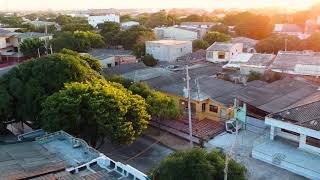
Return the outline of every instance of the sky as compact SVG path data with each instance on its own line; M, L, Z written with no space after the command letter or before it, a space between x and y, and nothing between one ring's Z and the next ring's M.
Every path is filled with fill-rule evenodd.
M55 10L66 9L72 9L109 8L117 8L121 9L128 8L204 8L208 9L217 8L250 8L271 7L278 6L283 8L294 9L304 9L309 7L315 3L320 2L320 0L0 0L0 10L42 10L51 9Z

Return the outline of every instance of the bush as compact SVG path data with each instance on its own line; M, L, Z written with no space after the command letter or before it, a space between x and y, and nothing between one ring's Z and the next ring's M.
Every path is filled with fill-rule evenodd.
M248 82L256 80L261 80L262 78L262 74L258 72L254 71L250 71L249 75L248 76Z
M215 150L209 153L202 149L193 149L186 151L176 152L170 155L164 160L150 173L152 178L156 180L168 180L166 179L175 180L185 179L192 180L220 180L224 178L225 155L219 151ZM245 167L233 160L230 160L228 166L228 180L245 180L246 169Z
M147 66L148 66L152 67L157 65L158 64L158 60L155 59L155 57L154 59L152 55L145 55L142 59L143 63Z

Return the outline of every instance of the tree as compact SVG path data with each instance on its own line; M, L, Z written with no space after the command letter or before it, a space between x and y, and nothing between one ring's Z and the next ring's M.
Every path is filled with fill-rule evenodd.
M147 66L148 66L152 67L157 65L158 63L158 59L157 61L154 57L153 59L153 56L148 54L146 55L142 58L142 62Z
M209 45L213 44L215 42L225 42L230 40L232 38L229 35L217 32L208 32L206 36L204 38L205 41L208 42Z
M267 37L271 35L273 30L273 25L272 25L269 17L261 15L249 14L247 18L241 20L235 27L236 34L242 36L248 37L254 39L262 39Z
M43 104L43 110L41 113L43 121L42 122L44 129L51 131L64 130L76 136L83 138L89 142L92 146L96 147L99 140L103 141L105 137L111 140L112 142L121 144L132 143L142 132L147 126L150 117L147 112L147 106L143 98L137 95L132 95L130 91L127 90L120 85L116 85L107 81L96 79L86 83L80 83L76 82L65 85L65 88L49 97L47 99Z
M62 49L60 52L60 53L67 54L74 56L76 56L88 63L88 64L90 67L92 69L101 74L102 72L103 67L99 60L95 58L90 55L86 54L84 55L80 55L78 52L67 49Z
M72 31L70 32L79 31L93 31L94 29L90 24L86 23L81 23L83 24L77 23L69 23L71 24L67 24L63 25L61 31Z
M203 22L203 20L202 16L196 14L192 14L188 16L187 17L182 19L183 22Z
M250 71L248 75L248 82L256 80L261 80L262 76L262 74L258 72L254 71Z
M31 122L35 127L39 127L40 113L42 109L41 104L46 98L61 89L65 83L77 81L86 81L91 79L94 77L101 77L98 73L90 68L88 63L79 56L75 56L67 54L59 53L27 61L13 68L6 74L0 78L0 89L1 96L5 97L6 101L5 102L1 101L0 119L16 120L17 121Z
M260 53L273 53L275 54L279 52L277 51L284 50L286 45L287 44L287 50L291 51L294 50L298 50L301 48L302 44L301 40L297 37L296 36L282 35L273 35L271 36L261 40L256 44L255 49Z
M122 32L120 36L121 36L121 46L122 44L125 49L133 49L134 46L138 44L140 44L140 45L145 43L145 41L151 40L155 40L155 35L152 30L143 26L134 26Z
M311 50L319 52L320 50L320 33L318 32L311 34L311 36L304 41L303 40L303 44L301 45L303 49L307 50ZM294 45L296 45L295 43Z
M228 26L226 26L222 24L218 25L216 25L211 27L209 30L210 31L218 32L226 34L229 34L229 30Z
M224 173L224 162L225 157L222 153L215 150L209 153L202 149L193 149L188 151L175 152L169 156L164 160L151 172L151 177L156 180L178 180L182 179L195 180L219 180L223 179ZM229 163L228 180L244 180L246 171L245 167L237 163L232 159Z
M101 24L98 24L98 28L101 30L100 33L104 38L107 45L110 46L117 46L121 44L120 39L121 32L121 28L119 24L118 23L110 22L105 22Z
M26 56L31 57L38 57L39 53L41 55L45 53L46 51L45 43L44 41L39 39L40 38L32 38L30 39L26 39L21 43L20 44L20 49L22 53Z
M129 15L129 14L124 15L120 16L120 22L124 22L132 21L136 20Z
M105 47L105 44L102 36L94 32L86 31L76 31L74 32L64 32L57 34L55 38L51 40L52 47L53 47L55 51L59 51L65 48L75 51L80 52L86 52L92 49L93 48L100 48Z
M195 40L192 42L193 52L194 52L201 49L207 49L209 46L208 42L203 40Z

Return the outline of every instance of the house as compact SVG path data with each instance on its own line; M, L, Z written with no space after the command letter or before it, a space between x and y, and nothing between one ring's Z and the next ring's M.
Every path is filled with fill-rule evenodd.
M151 55L156 59L160 61L173 61L177 60L177 58L192 52L192 42L190 41L167 40L166 40L159 40L155 41L147 41L145 42L146 48L146 54L150 54Z
M128 29L135 26L139 26L141 24L139 22L135 21L128 21L126 22L122 22L121 24L121 28L124 29Z
M316 82L320 82L319 75L320 77L320 53L309 51L291 51L287 52L283 51L279 51L274 61L270 66L270 69L274 72L284 74L291 77L302 77Z
M266 54L254 53L247 62L244 62L240 64L240 70L241 74L248 75L251 71L261 73L259 74L264 74L269 67L270 65L273 61L275 57L275 55L271 54Z
M91 26L96 27L97 27L98 24L106 22L111 22L120 23L120 15L115 13L110 13L110 14L96 16L89 16L88 18L88 22Z
M254 55L250 53L240 53L238 54L237 54L230 59L227 64L224 65L223 68L228 69L226 68L231 69L240 69L240 65L244 63L249 61L249 59Z
M75 179L79 180L94 179L133 179L148 180L148 176L141 172L130 165L115 161L88 145L84 140L76 138L63 131L60 131L43 135L35 135L38 132L34 131L22 135L22 137L31 137L34 133L35 141L34 138L29 140L24 138L12 143L5 143L0 146L0 154L2 166L0 166L0 179Z
M289 35L296 36L301 39L305 39L309 37L310 35L311 34L306 34L304 33L302 28L299 26L295 24L275 24L273 32L276 34L284 34Z
M23 24L31 24L37 28L40 28L48 26L55 26L57 28L59 26L56 22L42 21L37 20L33 21L29 21L29 20L22 23Z
M171 27L165 27L155 28L154 31L158 39L176 40L185 41L192 41L197 39L201 39L205 36L206 32L206 29L202 28L198 28L192 27L193 28L188 27L178 26L173 26Z
M250 38L244 37L236 37L231 39L231 43L242 43L243 45L243 52L250 53L256 53L256 51L255 47L258 41Z
M262 120L269 114L277 112L290 106L310 96L318 91L319 86L309 81L305 80L301 78L287 78L270 83L262 82L261 86L248 86L240 91L235 95L241 102L247 104L248 115Z
M132 56L132 51L128 50L110 49L94 49L89 52L89 54L92 56L100 60L104 68L108 68L121 65L124 64L129 64L136 63L138 62L135 56L133 54Z
M270 135L269 140L267 140L252 149L252 157L255 158L295 173L310 179L320 179L320 169L318 165L320 161L320 95L318 91L310 96L286 108L271 114L266 117L265 122L270 128Z
M210 22L181 22L181 27L199 28L203 28L208 29L213 26L219 25L222 23Z
M216 63L220 63L227 62L231 59L238 54L243 52L243 44L241 43L230 43L218 42L214 42L206 51L206 60L210 62Z

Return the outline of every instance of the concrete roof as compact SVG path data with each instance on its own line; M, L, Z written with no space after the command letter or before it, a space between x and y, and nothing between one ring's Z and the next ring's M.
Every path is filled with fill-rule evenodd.
M249 60L245 63L243 64L248 65L266 66L269 66L273 61L275 57L275 55L271 54L266 54L254 53Z
M208 48L207 47L207 51L230 51L231 49L235 44L233 43L215 42Z
M256 87L250 86L242 90L237 96L240 100L250 105L255 107L268 113L278 112L278 111L288 107L301 100L313 94L318 91L318 86L302 79L297 79L287 78L282 80L276 81L272 83L264 85L260 87Z
M127 50L113 49L109 49L103 48L105 49L93 49L87 53L94 57L100 60L103 60L110 57L117 56L133 56L131 50Z
M156 44L169 46L176 45L187 44L191 43L191 41L187 41L171 40L158 40L156 41L146 41L146 44Z
M231 39L231 43L243 43L245 49L246 48L252 48L256 45L258 41L250 38L244 37L236 37Z
M138 62L140 63L124 64L120 64L119 66L115 66L110 68L106 68L105 67L104 72L107 76L112 75L119 75L132 72L138 70L147 68L149 67L145 66L143 62Z
M37 38L49 36L53 36L50 34L41 33L35 32L27 32L23 33L19 33L15 35L17 38Z
M297 52L291 51L293 52L289 52L280 51L277 55L270 67L272 71L282 72L282 71L293 74L310 75L320 75L320 53L312 52L307 52L303 51Z

